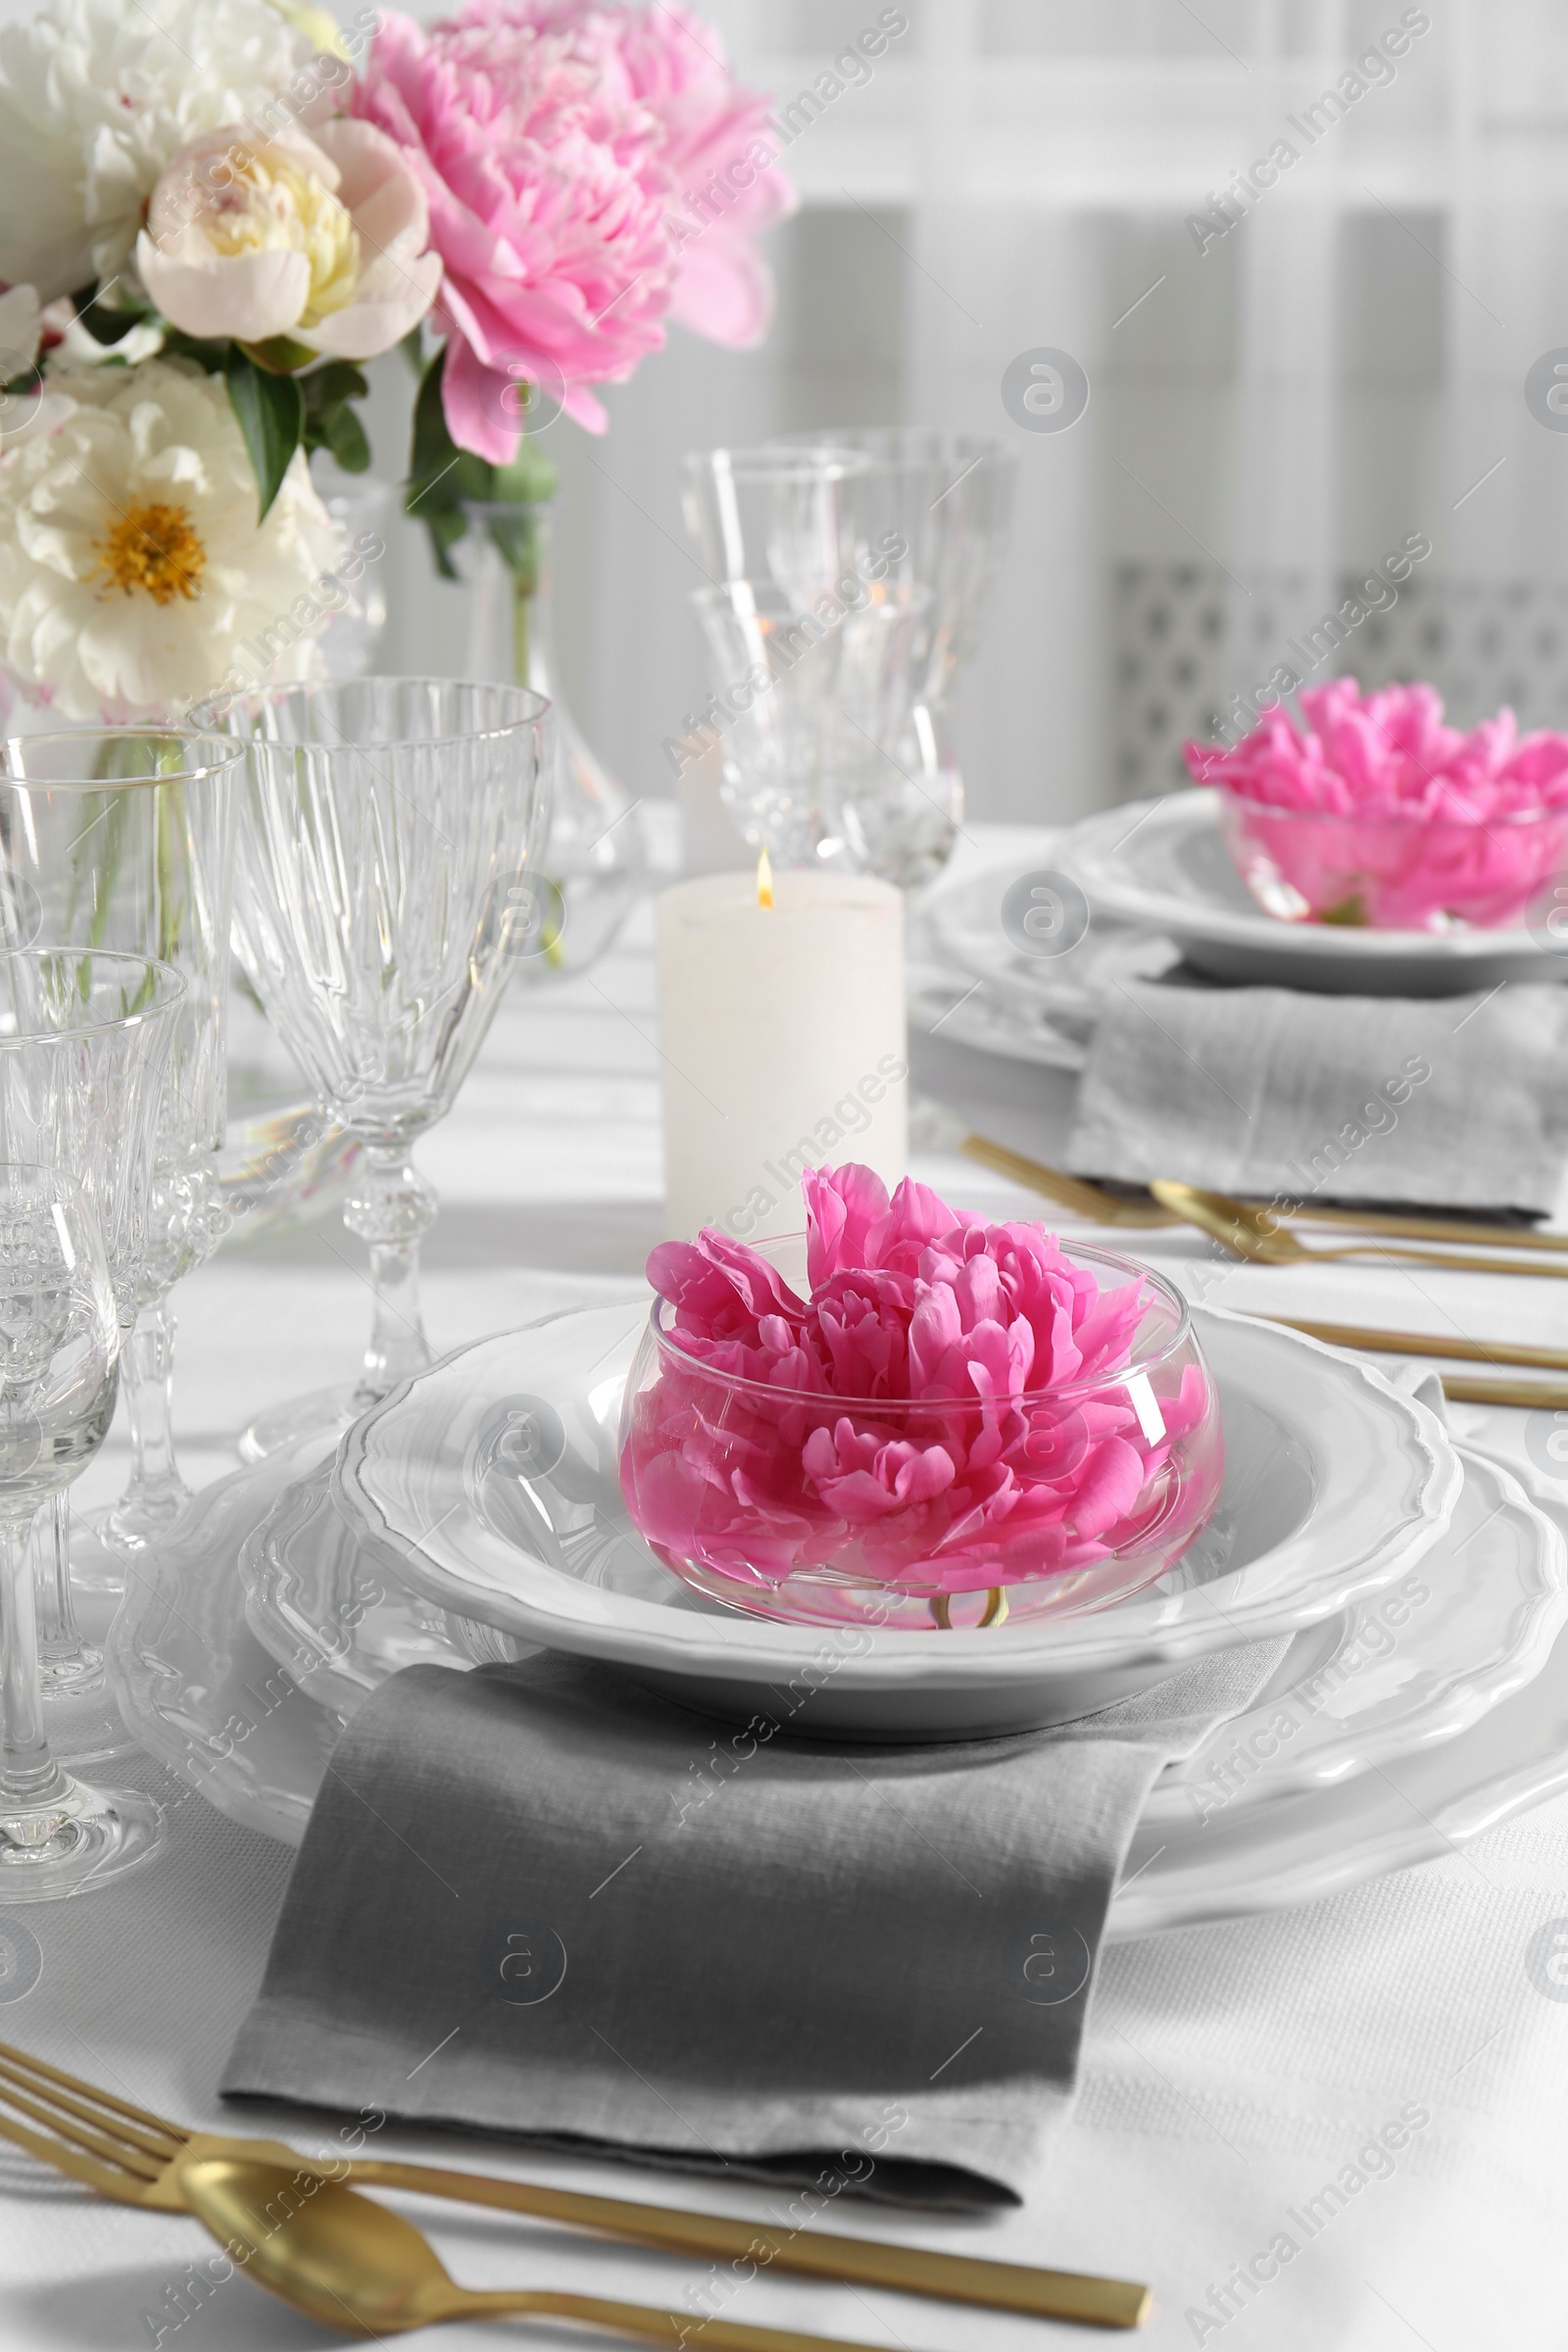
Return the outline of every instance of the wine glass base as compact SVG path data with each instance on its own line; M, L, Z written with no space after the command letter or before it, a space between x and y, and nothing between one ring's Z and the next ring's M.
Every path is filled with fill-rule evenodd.
M82 1642L74 1646L57 1646L45 1642L40 1643L40 1685L45 1700L70 1700L103 1691L105 1684L103 1652L93 1644Z
M94 1529L104 1549L136 1556L165 1542L195 1498L194 1491L177 1480L151 1494L128 1494L106 1512L95 1515ZM73 1577L75 1573L74 1545L73 1550Z
M258 1463L276 1451L308 1437L345 1431L378 1399L346 1383L339 1387L319 1391L291 1400L260 1416L241 1435L238 1449L243 1462Z
M149 1795L133 1790L100 1788L70 1781L65 1801L49 1808L54 1827L46 1833L42 1825L0 1814L0 1905L57 1899L96 1890L149 1860L161 1849L166 1836L163 1810Z
M73 1509L71 1519L70 1568L73 1587L79 1593L100 1593L118 1595L123 1592L126 1579L126 1555L115 1543L108 1528L117 1506L105 1506L85 1513Z
M127 1731L108 1688L52 1687L45 1681L43 1692L45 1712L44 1723L52 1756L68 1772L94 1768L140 1751L140 1742Z

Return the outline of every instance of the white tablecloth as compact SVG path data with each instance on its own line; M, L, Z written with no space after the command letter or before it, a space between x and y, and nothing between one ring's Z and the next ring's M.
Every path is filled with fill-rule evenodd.
M1157 2301L1145 2342L1266 2347L1268 2352L1449 2352L1568 2345L1561 2282L1568 2120L1568 1994L1537 1990L1525 1961L1534 1932L1568 1909L1568 1798L1532 1812L1466 1850L1308 1908L1109 1949L1101 1966L1079 2102L1048 2194L997 2224L952 2225L841 2206L827 2226L1149 2279ZM441 1349L635 1276L658 1231L658 1066L647 909L618 954L571 987L510 1000L453 1115L419 1151L446 1205L426 1249L425 1303L431 1342ZM172 1809L171 1852L155 1866L88 1898L0 1914L30 1931L42 1952L37 1983L0 2007L0 2033L142 2103L189 2121L235 2129L212 2090L231 2035L257 1984L290 1857L144 1762L122 1772L160 1789ZM301 2347L330 2339L237 2277L214 2290L195 2269L211 2248L195 2224L108 2206L47 2183L0 2144L0 2349ZM334 1223L219 1257L180 1291L179 1417L187 1472L206 1478L232 1464L232 1437L255 1410L353 1371L369 1310L361 1250ZM1565 1294L1556 1283L1353 1267L1299 1273L1218 1267L1199 1238L1153 1233L1148 1253L1208 1298L1243 1306L1561 1343ZM577 2285L693 2310L705 2268L554 2235L520 2222L425 2205L413 2207L464 2282ZM911 2352L1106 2341L1100 2333L764 2277L724 2306L726 2317L807 2328ZM528 2157L483 2141L423 2140L386 2129L376 2147L747 2215L781 2210L785 2200L712 2183ZM1394 2161L1308 2234L1302 2208L1407 2107L1430 2115ZM1040 1204L959 1160L929 1159L917 1171L962 1204L1035 1215ZM1042 1143L1041 1110L1006 1099L1042 1074L970 1069L993 1129ZM965 1059L917 1040L916 1076L963 1084ZM518 2341L511 2325L434 2330L432 2344ZM296 2145L334 2147L340 2118L287 2121ZM113 1443L87 1492L111 1492L125 1461ZM1523 1415L1491 1415L1489 1442L1517 1445ZM538 2328L529 2340L580 2344L580 2333ZM1222 2292L1246 2263L1253 2283Z

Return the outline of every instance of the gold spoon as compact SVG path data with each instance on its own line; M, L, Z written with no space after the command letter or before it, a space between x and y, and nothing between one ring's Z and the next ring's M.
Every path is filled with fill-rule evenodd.
M1402 1248L1371 1239L1322 1250L1310 1248L1278 1227L1271 1211L1249 1206L1222 1194L1157 1178L1149 1189L1160 1203L1215 1240L1231 1255L1241 1260L1271 1265L1316 1264L1368 1255L1407 1260L1442 1269L1478 1271L1568 1279L1568 1265L1544 1265L1537 1261L1509 1262L1506 1258Z
M514 2316L558 2319L667 2347L699 2332L705 2352L872 2352L870 2347L794 2330L757 2327L584 2295L544 2290L474 2292L456 2285L422 2233L399 2214L314 2171L236 2154L191 2152L176 2159L176 2177L186 2207L261 2285L320 2323L348 2334L374 2337L450 2320ZM1137 2325L1134 2317L1102 2320L1102 2324Z

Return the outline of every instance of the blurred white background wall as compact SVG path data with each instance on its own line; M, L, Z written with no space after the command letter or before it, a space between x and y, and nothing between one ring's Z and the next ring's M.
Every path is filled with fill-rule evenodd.
M680 524L677 466L683 450L798 427L879 421L939 422L1002 433L1019 449L1019 496L1011 553L960 706L958 739L978 814L1053 818L1179 781L1179 741L1269 669L1379 560L1417 533L1433 546L1392 609L1357 625L1318 675L1436 676L1466 722L1509 699L1527 721L1568 723L1568 434L1524 390L1531 365L1568 342L1568 11L1540 0L901 0L909 28L788 148L803 210L771 237L779 315L762 349L729 355L672 329L668 349L605 397L612 421L605 439L554 429L564 491L558 568L566 686L590 740L635 793L670 790L660 747L707 689L686 593L700 580ZM706 0L745 77L787 101L814 84L882 0ZM434 582L418 531L402 523L390 560L389 667L463 669L463 596ZM1069 432L1025 432L1004 412L1000 379L1017 352L1061 346L1089 371L1091 405ZM396 354L376 368L376 470L402 468L411 379ZM1241 171L1254 182L1223 235L1214 209ZM1298 152L1269 186L1251 167L1283 139ZM0 0L0 19L30 14L26 0Z

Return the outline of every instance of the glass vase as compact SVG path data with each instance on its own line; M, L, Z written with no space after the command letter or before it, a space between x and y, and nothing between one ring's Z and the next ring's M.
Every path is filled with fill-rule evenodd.
M562 697L554 635L551 548L555 502L523 504L470 502L465 507L468 528L452 557L469 596L463 672L475 679L526 686L549 699L555 717L556 757L551 829L543 869L546 891L542 951L519 968L519 986L585 970L610 947L645 878L646 848L636 804L588 747Z

